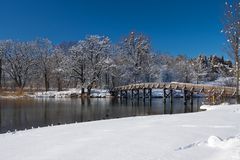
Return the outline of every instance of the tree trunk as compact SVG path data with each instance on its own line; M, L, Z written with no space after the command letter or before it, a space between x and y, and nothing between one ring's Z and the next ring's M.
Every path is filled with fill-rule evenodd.
M109 89L109 78L108 73L105 73L105 84Z
M239 72L239 39L240 38L236 37L236 44L235 53L236 67L236 77L237 81L236 88L236 98L238 105L240 103L239 90L239 75L240 77Z
M61 78L59 77L57 77L57 83L58 91L62 91L62 89Z
M83 97L85 95L85 91L84 87L82 87L81 92L81 96Z
M112 80L111 78L112 84L111 88L112 87L113 89L116 85L115 78L114 76L111 76Z
M0 57L0 91L2 88L2 59Z
M49 82L48 78L47 73L44 73L45 86L45 90L46 92L49 91Z
M240 103L239 90L239 75L240 77L239 72L239 68L238 57L236 60L236 80L237 78L236 85L236 97L237 103Z
M92 87L92 83L88 85L87 88L87 96L90 97Z

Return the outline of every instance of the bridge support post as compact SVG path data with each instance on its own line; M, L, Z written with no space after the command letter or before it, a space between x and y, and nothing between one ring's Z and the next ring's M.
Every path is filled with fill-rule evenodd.
M163 91L163 103L166 104L166 97L167 99L166 95L167 97L166 92L166 88L164 86Z
M137 89L137 97L138 101L140 97L139 94L139 89Z
M191 91L190 94L190 102L191 108L191 112L193 112L193 91Z
M120 90L120 98L123 98L123 92L124 91Z
M184 100L184 105L187 105L187 90L188 89L184 88L184 96L183 94L184 98L183 96Z
M144 87L143 92L143 99L145 102L146 94L146 89Z
M164 114L168 113L166 111L166 102L162 105L164 106L163 110Z
M128 91L126 89L125 92L126 100L128 97Z
M174 99L173 94L173 89L170 89L170 102L173 103L173 97Z
M134 90L132 88L131 93L131 98L133 101L134 97Z
M152 89L149 89L149 99L152 99Z
M190 95L190 104L193 105L193 92L191 90Z
M173 114L173 103L170 103L170 114Z

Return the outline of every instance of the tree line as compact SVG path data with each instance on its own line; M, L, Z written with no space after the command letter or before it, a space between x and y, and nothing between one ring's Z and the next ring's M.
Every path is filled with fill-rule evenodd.
M93 87L110 89L117 86L131 83L152 82L167 82L176 81L181 82L202 83L215 80L220 77L229 76L233 76L231 61L225 61L223 57L212 56L208 57L202 55L194 58L189 58L183 55L176 56L155 52L152 48L149 38L142 34L132 32L117 44L113 44L108 37L95 35L88 36L84 39L76 42L74 41L65 42L55 45L48 39L38 39L31 41L24 41L4 40L0 41L0 87L4 90L14 90L18 89L22 91L24 89L39 90L56 90L60 91L69 88L82 88L83 93L86 89L90 91Z

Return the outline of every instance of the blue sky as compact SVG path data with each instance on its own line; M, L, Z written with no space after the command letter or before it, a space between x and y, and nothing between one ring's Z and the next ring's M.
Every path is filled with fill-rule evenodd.
M96 34L109 36L114 43L118 42L132 31L143 33L149 37L155 51L163 52L167 52L173 55L184 54L190 57L198 55L201 53L209 54L226 55L223 50L225 41L224 36L221 32L221 20L223 16L224 6L225 0L133 0L82 0L0 0L0 39L30 40L41 37L48 38L55 43L63 41L83 39L87 35Z

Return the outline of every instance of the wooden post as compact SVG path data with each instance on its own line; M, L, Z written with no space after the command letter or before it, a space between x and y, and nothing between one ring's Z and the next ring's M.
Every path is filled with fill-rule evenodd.
M153 98L152 97L152 89L150 87L149 92L149 99Z
M164 111L163 109L164 114L166 114L166 100L164 104L163 103L164 109L163 107Z
M136 92L137 96L138 101L140 97L139 94L139 89L137 89L137 94Z
M193 92L191 90L190 95L190 104L193 105Z
M173 94L173 89L170 89L170 102L173 103L173 97L174 99Z
M184 100L184 105L187 105L187 90L188 89L184 88L184 98L183 96Z
M143 92L143 99L145 102L146 94L146 89L144 87Z
M170 103L170 114L173 114L173 103Z
M124 91L120 90L120 98L123 98L123 92Z
M166 92L166 88L164 86L163 91L163 103L166 104L166 97L167 99L166 95L167 97Z
M152 107L152 99L150 97L149 102L149 106Z
M126 100L128 97L128 91L126 89L125 92Z
M132 88L131 93L131 98L133 101L134 97L134 90Z
M193 112L193 91L191 91L190 94L190 100L191 108L191 112Z
M188 91L185 87L184 89L184 98L183 96L184 100L184 108L185 106L184 110L185 114L187 111L187 97L188 99L187 95Z

